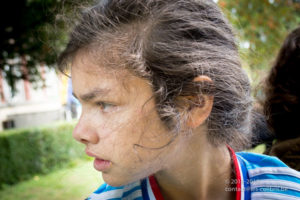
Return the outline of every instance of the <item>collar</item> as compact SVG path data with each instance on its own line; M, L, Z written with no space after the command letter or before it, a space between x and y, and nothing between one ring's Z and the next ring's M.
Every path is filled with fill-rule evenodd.
M251 183L245 161L244 160L240 155L237 155L231 147L227 145L227 146L229 150L230 151L234 166L234 171L237 175L236 176L233 180L239 183L236 187L237 189L236 200L250 200L251 198L251 190L250 183Z
M233 183L235 183L236 187L235 186L236 196L236 200L241 200L245 198L242 198L243 194L242 193L242 182L243 184L241 172L238 160L236 155L233 149L228 145L227 146L227 147L230 153L232 165L233 167L233 172L234 176L232 176L231 181Z
M233 173L234 175L232 179L233 182L236 183L236 200L245 200L244 190L247 179L247 178L242 176L248 173L240 173L245 169L238 164L243 162L239 161L233 149L228 145L227 146L228 150L229 150L232 162L233 169ZM142 187L143 199L148 200L164 200L164 199L160 191L159 187L155 178L153 174L146 179L142 180L141 185L142 183Z

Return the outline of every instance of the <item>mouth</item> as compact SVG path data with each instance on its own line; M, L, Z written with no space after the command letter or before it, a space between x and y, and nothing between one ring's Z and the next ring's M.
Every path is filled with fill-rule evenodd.
M88 156L93 157L95 158L94 163L94 168L99 171L103 172L109 169L112 163L111 162L111 161L103 159L90 152L87 150L85 151Z

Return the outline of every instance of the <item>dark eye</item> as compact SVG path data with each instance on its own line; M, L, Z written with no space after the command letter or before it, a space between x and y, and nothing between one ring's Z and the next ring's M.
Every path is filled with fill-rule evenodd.
M105 112L109 112L110 109L114 107L114 105L108 103L102 102L98 102L96 103L98 107L99 106L102 111Z

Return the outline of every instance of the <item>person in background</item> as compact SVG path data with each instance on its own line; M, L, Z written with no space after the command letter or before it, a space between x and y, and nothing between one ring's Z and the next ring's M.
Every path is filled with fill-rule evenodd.
M291 167L299 171L300 169L300 128L299 124L300 120L299 116L300 112L300 33L300 27L298 27L289 34L285 40L280 50L276 60L267 78L265 92L266 98L264 104L264 110L269 127L275 136L276 140L270 149L265 153L276 156L279 158Z

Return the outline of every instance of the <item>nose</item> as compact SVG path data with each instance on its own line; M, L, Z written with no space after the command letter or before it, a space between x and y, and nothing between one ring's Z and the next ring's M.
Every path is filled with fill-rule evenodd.
M99 137L98 137L96 128L92 128L95 127L91 124L91 120L88 120L82 113L78 122L73 131L73 138L82 143L87 145L88 144L97 144L99 141Z

